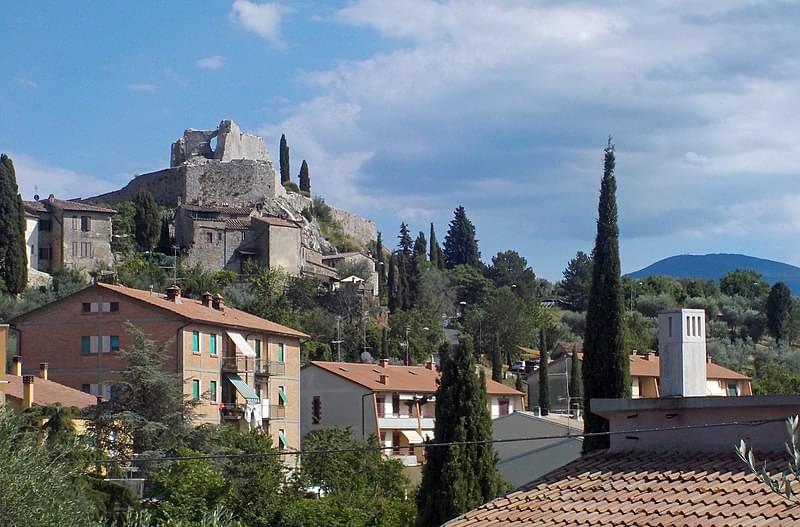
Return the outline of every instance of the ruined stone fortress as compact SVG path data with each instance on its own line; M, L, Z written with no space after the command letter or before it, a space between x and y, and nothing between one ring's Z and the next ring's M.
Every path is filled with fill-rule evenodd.
M217 206L252 207L278 196L286 196L262 138L254 135L243 133L234 121L224 119L216 130L199 130L187 129L182 137L171 145L170 168L137 176L122 189L90 198L89 201L113 204L122 201L132 200L139 191L149 191L161 205L172 207L182 204Z
M216 130L186 130L181 138L172 144L169 168L137 176L120 190L88 198L87 202L110 205L131 200L141 191L148 191L161 205L174 209L173 226L176 245L181 249L183 264L189 266L199 265L208 270L225 269L240 272L248 262L271 267L280 267L292 275L315 275L330 281L337 278L336 264L360 258L359 253L348 253L347 259L334 257L337 251L321 234L317 225L303 216L302 211L313 203L310 198L284 189L262 138L251 134L243 133L234 121L224 119ZM377 236L375 224L348 211L331 207L331 215L342 227L345 233L365 246ZM366 280L373 294L377 294L377 272Z

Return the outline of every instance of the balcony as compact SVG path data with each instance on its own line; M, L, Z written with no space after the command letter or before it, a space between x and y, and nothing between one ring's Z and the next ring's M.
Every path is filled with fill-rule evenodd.
M419 426L419 421L417 417L410 416L402 417L387 416L378 418L378 427L381 429L409 429L416 430Z
M260 358L254 358L254 368L255 374L260 376L277 375L284 375L286 371L286 367L285 363L276 362Z
M269 415L268 413L270 419L286 419L286 406L282 405L269 405Z
M220 411L222 419L228 421L234 421L241 420L245 413L245 407L250 403L224 403L220 405ZM261 406L261 419L269 419L271 415L272 407L269 403L269 399L262 399Z
M243 355L237 355L235 356L224 356L220 358L222 370L226 372L244 373L253 372L253 364L252 359L248 364L248 358Z

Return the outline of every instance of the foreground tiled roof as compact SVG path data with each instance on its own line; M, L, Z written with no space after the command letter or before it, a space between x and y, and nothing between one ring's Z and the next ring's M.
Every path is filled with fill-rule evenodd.
M201 301L188 298L181 298L181 303L177 303L167 300L164 295L118 285L99 283L97 286L149 304L166 310L193 321L225 326L231 326L239 328L260 330L266 332L302 338L309 336L296 330L231 307L226 306L222 311L203 305Z
M445 524L449 527L486 526L520 526L524 525L561 527L594 526L695 526L699 527L780 526L800 525L800 504L793 504L770 492L756 476L752 475L735 454L680 454L641 452L627 452L611 454L601 452L574 461L513 493L488 503ZM770 459L768 469L785 468L785 456Z
M412 366L390 365L383 367L377 364L334 362L312 361L312 365L319 367L374 391L382 392L389 391L425 393L434 393L438 389L437 380L440 375L438 371L419 366ZM487 393L493 395L501 395L520 396L525 395L510 387L492 380L487 379L486 384ZM381 383L379 377L383 374L387 375L386 384Z
M635 355L630 355L630 372L631 376L644 377L659 377L660 373L660 358L653 354L647 356ZM746 380L750 378L732 370L723 367L712 362L708 362L706 366L707 372L707 379L717 379Z
M37 213L47 212L49 208L56 208L64 210L113 214L117 212L113 209L94 205L82 201L64 200L52 197L35 201L25 201L24 206L32 212Z
M42 406L57 404L67 407L85 408L96 404L97 400L95 396L83 392L49 380L45 380L39 377L35 377L33 387L34 387L33 394L34 404ZM6 396L21 400L23 399L23 385L21 376L9 375L7 377L8 382L5 386Z

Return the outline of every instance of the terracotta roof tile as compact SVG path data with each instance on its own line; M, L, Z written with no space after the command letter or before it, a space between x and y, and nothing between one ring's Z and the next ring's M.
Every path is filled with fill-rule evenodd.
M38 377L34 377L33 394L34 404L42 406L57 404L67 407L72 407L83 408L95 405L97 401L96 396L88 394L55 382ZM8 384L5 385L6 396L21 400L23 399L23 385L21 376L11 375L7 375Z
M390 365L383 367L377 364L311 361L311 365L316 366L374 391L395 391L425 393L434 393L437 389L437 380L440 376L439 372L420 366L412 366ZM524 394L498 382L487 379L486 383L487 393L494 395L522 396ZM387 374L386 384L380 383L380 374Z
M579 459L527 485L523 489L488 503L444 525L451 527L480 526L556 525L566 527L589 525L640 526L675 526L710 527L755 525L797 525L800 518L800 504L793 504L768 491L757 477L747 472L747 468L734 453L697 455L691 454L636 452L607 453L601 452ZM767 457L768 468L774 471L785 464L784 456Z
M253 209L248 207L236 207L214 206L207 206L186 204L179 207L190 212L203 212L216 213L234 216L249 216Z
M226 306L223 311L204 306L200 300L181 298L181 303L177 303L167 300L164 295L117 285L99 283L97 286L149 304L174 313L189 320L211 324L255 330L307 339L308 335L299 331L256 316L237 309Z
M24 205L29 211L37 213L48 212L50 208L55 208L64 210L116 214L115 210L110 208L93 205L85 202L74 200L64 200L53 197L36 201L25 201Z
M289 227L294 228L301 228L296 222L282 218L274 216L254 216L254 219L265 223L270 225L277 226Z

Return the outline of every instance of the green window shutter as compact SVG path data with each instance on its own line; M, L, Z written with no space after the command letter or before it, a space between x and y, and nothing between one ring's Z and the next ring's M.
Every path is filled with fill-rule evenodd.
M195 401L199 401L200 397L200 381L196 379L192 381L192 400Z
M110 336L110 350L113 352L119 351L120 347L119 340L119 336Z
M284 406L288 405L288 400L287 396L283 387L279 387L279 388L278 392L280 404Z
M210 355L212 356L216 356L217 354L217 335L215 334L211 334L210 337Z
M210 381L209 388L211 401L216 402L217 398L217 382L215 381Z
M200 351L200 332L198 331L193 331L192 334L192 351L196 353Z
M279 447L282 449L287 449L288 447L288 440L286 436L284 429L280 429L279 432Z
M279 343L278 346L278 362L283 363L285 362L285 346L283 343Z
M81 353L85 354L89 354L91 350L91 340L89 336L82 336L81 339Z

